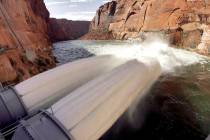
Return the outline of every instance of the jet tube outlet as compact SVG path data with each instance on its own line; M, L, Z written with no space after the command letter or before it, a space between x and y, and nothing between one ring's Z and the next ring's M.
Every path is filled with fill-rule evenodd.
M6 127L7 124L8 126L8 122L14 122L23 117L26 115L27 115L26 109L25 109L24 105L14 89L11 87L7 87L9 88L3 89L0 93L0 126L2 127Z
M90 81L84 85L77 89L72 92L65 97L60 100L47 109L48 114L52 114L53 118L48 115L39 114L25 121L22 121L22 126L17 129L14 136L11 140L30 140L28 135L30 134L33 140L65 140L69 139L74 140L98 140L119 118L129 107L133 103L138 99L144 97L144 92L146 88L154 82L154 79L157 79L160 75L160 66L158 62L154 60L147 61L146 63L140 62L136 60L132 60Z
M79 87L103 73L111 70L117 66L125 62L125 60L116 58L116 57L108 55L103 56L99 56L83 59L69 63L65 64L50 70L35 76L29 79L18 84L12 88L6 89L0 92L0 129L4 128L5 126L13 123L19 119L27 115L31 115L37 113L41 109L45 109L49 107L54 103L74 90Z

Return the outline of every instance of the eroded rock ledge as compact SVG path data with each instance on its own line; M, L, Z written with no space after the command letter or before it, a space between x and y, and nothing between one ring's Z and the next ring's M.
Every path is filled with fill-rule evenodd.
M187 48L194 50L206 55L210 54L209 32L210 34L210 2L203 0L163 0L117 0L105 4L101 6L98 10L96 15L91 23L91 32L99 30L106 30L112 33L115 39L121 39L138 38L142 39L148 32L164 34L170 42L172 44L180 47Z

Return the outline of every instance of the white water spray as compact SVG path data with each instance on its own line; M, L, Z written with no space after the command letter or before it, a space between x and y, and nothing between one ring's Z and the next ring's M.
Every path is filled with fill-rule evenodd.
M143 43L123 41L109 42L95 41L97 42L91 41L83 42L71 42L72 44L76 43L79 46L83 46L85 43L85 49L94 54L98 55L111 54L121 58L134 59L134 58L144 62L151 59L151 58L155 59L160 63L161 67L162 73L169 73L174 72L177 67L179 67L191 65L198 63L203 63L207 62L205 57L198 54L181 49L178 49L170 47L168 43L159 39L152 40L150 40ZM141 126L144 121L146 114L147 110L147 106L143 105L142 104L142 108L138 108L138 113L136 111L137 105L140 103L144 103L145 98L140 97L142 98L137 99L129 109L127 113L128 122L134 129L137 128L141 127ZM144 94L146 98L146 96L151 87L153 83L147 87L143 93ZM142 118L136 118L136 113L138 114L141 113ZM153 79L155 83L157 79ZM149 64L148 62L147 65Z
M187 51L182 49L178 49L170 47L168 43L159 39L155 39L152 41L150 40L143 43L133 41L111 41L113 42L107 41L75 41L71 42L71 46L81 47L81 46L88 50L90 52L97 55L111 54L120 57L131 59L136 58L134 59L144 60L148 58L153 58L159 61L160 64L162 69L162 72L173 72L176 67L185 66L191 65L197 63L205 63L207 58L196 53ZM69 46L68 42L63 42L64 43L61 44Z

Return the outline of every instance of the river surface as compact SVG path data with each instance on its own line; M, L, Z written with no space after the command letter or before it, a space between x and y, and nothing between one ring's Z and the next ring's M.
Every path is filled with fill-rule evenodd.
M157 40L153 42L141 43L133 41L68 41L56 43L54 45L54 53L57 59L59 65L79 59L89 57L96 55L112 54L118 57L125 57L133 59L137 58L141 60L150 57L157 59L160 62L162 70L162 75L155 83L148 92L146 97L143 100L136 103L129 109L101 139L102 140L205 140L210 132L210 62L208 58L187 51L171 48L164 42Z

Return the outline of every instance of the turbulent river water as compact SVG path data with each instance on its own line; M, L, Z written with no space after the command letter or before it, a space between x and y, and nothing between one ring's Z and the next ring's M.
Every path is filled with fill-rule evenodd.
M129 109L101 139L102 140L166 140L205 140L210 132L210 63L209 59L194 53L178 49L171 48L164 42L156 40L149 43L141 43L133 41L70 41L55 43L54 46L54 53L58 61L58 65L79 59L96 55L111 54L120 57L125 57L133 59L146 59L149 57L156 59L160 62L162 69L162 75L155 83L148 92L147 95L143 100L136 103Z

